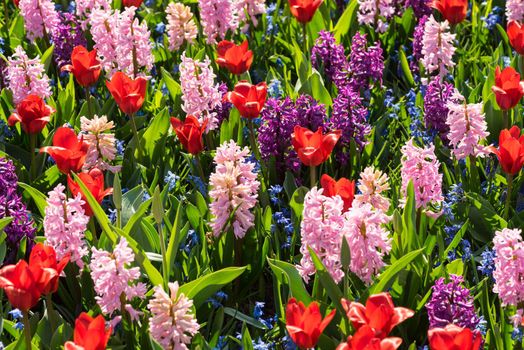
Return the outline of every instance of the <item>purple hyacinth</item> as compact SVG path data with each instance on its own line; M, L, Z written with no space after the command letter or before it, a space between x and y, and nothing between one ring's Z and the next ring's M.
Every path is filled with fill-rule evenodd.
M341 45L336 43L334 36L329 32L320 30L318 39L312 49L311 54L312 65L319 71L323 68L324 74L328 81L332 82L334 77L342 72L347 71L349 64L344 52L344 47Z
M366 142L365 138L371 132L371 127L367 121L368 110L362 103L362 99L359 93L353 89L351 85L340 87L338 96L333 101L333 111L329 129L334 130L338 129L342 131L341 137L335 149L335 153L337 160L346 165L349 158L348 152L350 141L354 140L358 147L362 149Z
M414 30L412 48L413 46L413 59L410 63L410 68L415 72L419 72L419 60L423 57L422 52L422 46L423 48L422 40L424 36L424 32L425 24L429 16L422 16L419 20Z
M433 292L431 299L426 306L430 324L430 328L443 327L451 323L462 327L466 327L474 330L481 321L475 311L473 300L469 290L460 284L464 281L462 276L450 275L451 282L445 283L444 278L438 279L432 288Z
M32 249L35 230L30 214L25 205L22 201L20 196L17 192L17 177L15 171L15 167L11 161L4 158L0 158L0 218L12 217L13 221L3 229L6 234L7 251L6 262L14 262L21 240L25 237L27 240L27 253Z
M59 68L70 63L71 58L71 54L75 46L87 46L87 42L83 32L77 19L73 13L60 13L60 22L56 29L52 34L51 39L55 46L54 51L54 59Z
M227 84L223 83L222 82L219 86L218 90L221 95L221 101L223 102L219 103L214 109L214 113L215 111L217 116L218 122L218 126L219 128L223 121L229 118L230 111L233 105L229 102L224 100L224 96L227 94L228 90Z
M406 8L411 7L413 8L414 13L417 18L421 18L423 16L428 16L432 14L432 8L430 7L431 1L432 0L406 0L405 2L405 6Z
M454 86L447 82L441 83L439 79L435 79L431 81L427 87L424 99L424 114L426 127L432 128L438 131L441 138L446 144L448 142L447 135L449 131L449 127L446 123L448 112L447 103L454 91Z
M324 105L319 103L312 97L308 95L302 95L295 101L295 107L297 114L298 119L298 123L300 126L309 128L311 130L316 131L319 127L323 127L326 119L326 110Z

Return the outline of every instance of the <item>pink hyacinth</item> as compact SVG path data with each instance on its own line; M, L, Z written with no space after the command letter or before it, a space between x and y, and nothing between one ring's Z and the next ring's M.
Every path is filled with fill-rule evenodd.
M456 90L447 104L449 110L446 122L450 129L447 136L450 142L451 149L453 153L458 160L463 159L469 156L483 156L490 153L485 146L480 145L481 141L485 140L489 133L487 130L487 125L484 114L482 113L483 103L473 104L467 104L463 96Z
M75 198L67 199L66 195L64 192L65 188L62 184L58 184L53 190L48 193L47 206L45 209L45 215L43 223L44 229L44 233L47 243L55 249L58 259L62 259L66 255L70 254L70 261L76 263L81 270L84 266L83 257L88 255L88 249L83 237L90 219L89 216L85 215L83 207L84 203L79 193Z
M359 9L357 17L360 24L367 25L373 27L380 33L382 33L386 31L388 27L388 21L394 16L395 12L395 4L394 0L358 0Z
M98 58L100 61L101 66L106 72L110 72L115 69L114 64L116 60L116 52L117 50L115 41L113 39L113 33L117 25L117 18L110 9L108 10L101 8L97 8L92 10L91 14L89 18L89 23L91 27L91 34L94 42L94 46L97 50Z
M495 269L492 274L495 280L493 291L498 294L503 306L510 305L516 306L524 301L524 282L521 277L524 276L524 243L521 236L521 229L511 229L505 228L496 232L493 241L496 256L494 260Z
M76 0L76 14L79 19L81 19L82 28L85 30L87 27L87 20L91 14L95 10L101 9L104 11L109 11L111 8L110 1L106 0Z
M195 40L198 33L198 29L195 23L194 16L189 7L181 3L169 3L166 8L167 20L166 30L168 37L170 50L178 50L183 45L184 41L191 45Z
M51 96L51 90L48 77L45 73L45 69L38 56L30 60L22 46L16 47L12 56L8 59L6 71L6 78L8 82L8 88L12 91L13 97L13 101L15 105L19 103L31 94L37 95L43 99L47 98Z
M429 147L423 148L418 147L413 144L413 139L410 139L402 148L401 170L402 184L402 192L405 197L409 182L413 181L416 204L417 209L422 207L426 209L431 204L439 204L443 201L442 190L442 174L439 174L439 162L434 152L434 146L432 143ZM428 215L438 216L438 213L427 212Z
M260 184L257 179L257 175L254 170L254 163L248 162L246 158L250 153L247 147L241 148L232 140L222 144L216 151L214 161L216 168L210 177L211 190L209 194L213 201L210 205L210 209L213 216L211 223L214 236L218 237L232 226L236 238L242 238L246 234L247 230L254 225L254 216L251 210L257 203L258 191ZM228 222L230 216L234 211L233 222Z
M239 21L239 23L244 23L246 24L243 29L243 31L246 31L248 27L248 22L251 21L256 28L258 21L256 17L258 15L264 14L266 10L265 0L236 0L236 4Z
M161 286L155 287L153 298L148 302L148 307L152 315L149 320L149 327L152 338L166 350L172 349L187 350L193 336L198 333L200 326L192 313L193 301L187 298L183 293L179 293L179 287L178 282L168 284L170 291L170 296L165 292Z
M121 166L114 166L108 163L115 159L117 151L115 135L112 133L107 133L114 127L114 123L108 121L106 116L99 117L95 114L92 120L82 116L80 120L83 134L83 141L90 145L88 151L83 169L86 171L96 167L103 171L108 170L114 173L120 171Z
M128 266L135 261L135 256L126 239L122 237L112 253L92 247L92 255L90 264L91 276L94 283L94 288L97 295L95 298L103 313L109 315L118 310L121 310L121 295L123 295L125 300L130 301L136 297L143 299L147 290L145 284L136 281L140 278L140 268ZM126 304L125 307L132 319L136 319L141 313L133 309L130 304Z
M225 39L227 32L230 31L234 33L238 28L239 24L237 6L237 0L199 0L199 7L202 27L204 33L207 37L207 44L215 44L218 40Z
M521 0L507 0L506 3L506 14L507 20L508 22L512 21L523 22L524 20L524 2Z
M388 198L382 195L381 193L390 189L388 175L379 170L375 170L373 166L371 166L364 169L364 171L360 173L360 178L357 186L359 190L360 194L355 195L355 203L358 205L368 203L374 208L383 212L387 212L391 203Z
M219 90L219 84L215 84L214 78L216 77L210 64L210 60L206 56L203 62L186 56L185 50L181 57L182 62L179 67L180 71L180 79L182 91L182 100L184 103L182 108L187 115L192 115L198 118L201 125L207 119L206 133L217 128L218 124L217 114L212 110L221 103L222 96Z
M19 0L19 6L20 12L24 20L27 38L31 41L33 41L38 38L42 38L45 36L50 37L60 23L60 18L55 8L55 4L50 0Z
M344 274L340 261L340 255L343 233L342 229L344 225L343 209L344 204L340 196L327 197L323 195L323 189L318 189L314 186L305 196L304 201L303 218L301 224L301 248L302 258L297 268L303 279L308 282L311 275L315 274L316 271L308 249L309 246L322 261L331 276L337 283L343 278Z
M449 32L450 27L448 21L438 23L432 15L425 23L424 34L422 40L422 63L426 70L426 73L439 72L440 76L446 75L449 69L453 68L455 64L452 59L456 49L453 42L454 42L456 35Z
M383 226L390 221L390 217L380 210L376 210L369 204L366 203L359 206L353 206L344 216L344 224L343 231L349 246L351 254L350 270L358 276L363 281L369 285L372 281L373 277L377 275L382 267L384 266L383 257L391 251L391 239L388 235L388 231Z

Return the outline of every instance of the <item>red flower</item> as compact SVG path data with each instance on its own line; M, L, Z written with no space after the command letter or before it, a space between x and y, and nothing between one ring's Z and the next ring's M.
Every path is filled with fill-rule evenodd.
M21 310L26 311L36 305L41 295L41 287L47 284L56 275L47 269L43 269L37 265L31 266L24 260L19 260L16 265L7 265L0 270L0 288L3 288L12 306Z
M40 149L40 152L47 152L54 160L58 168L62 173L67 174L72 171L77 173L81 169L84 163L89 146L87 143L83 142L83 138L78 139L78 138L74 131L66 127L59 127L56 131L53 140L53 146L45 147Z
M387 336L395 326L401 323L414 315L413 311L409 309L401 307L395 307L392 299L389 293L379 293L369 297L366 302L366 306L356 302L350 302L345 299L341 300L342 305L346 311L348 317L355 329L359 329L364 326L369 326L374 330L375 336L382 339L387 337Z
M43 269L48 269L53 270L51 274L53 277L44 285L40 287L42 294L47 294L56 292L58 288L59 280L60 275L69 261L69 255L64 257L61 261L57 261L56 253L53 247L45 245L42 243L38 243L31 251L29 262L29 266L39 266Z
M219 42L217 48L218 57L216 61L220 66L226 68L233 74L239 75L249 70L250 67L253 61L253 52L250 50L248 50L248 42L246 39L241 45L237 45L234 43L226 40L222 40L224 41Z
M291 13L300 23L307 23L311 21L316 11L320 6L324 0L289 0L289 2Z
M267 95L267 86L265 82L260 83L256 85L253 85L246 81L240 81L235 86L234 91L226 93L225 99L234 104L239 111L242 117L250 119L253 119L258 117L265 103Z
M354 197L355 191L355 182L349 180L345 178L341 178L337 181L328 175L327 174L323 174L320 180L323 189L324 189L323 193L325 196L332 197L338 194L342 199L344 203L344 212L351 208Z
M456 24L461 22L465 19L468 7L468 0L433 0L432 7L438 10L448 22L452 24Z
M524 82L520 82L520 74L511 67L507 67L501 72L499 67L497 67L495 73L495 85L492 86L492 90L495 94L496 100L500 108L506 110L510 109L516 106L524 95Z
M78 174L78 178L79 177L98 203L102 203L103 198L112 193L112 188L103 189L105 188L104 179L104 175L98 168L94 168L87 173L82 173ZM87 201L85 196L77 182L74 181L70 175L68 175L68 186L73 196L75 196L80 192L82 199L85 203L83 206L86 215L91 216L93 215L93 212Z
M499 139L499 147L498 149L491 147L492 152L496 154L503 170L510 175L514 175L518 173L524 164L524 135L521 135L521 131L518 126L514 126L509 130L505 129L500 132Z
M8 125L13 126L20 121L23 131L29 134L37 134L41 132L45 126L50 120L50 115L56 111L53 108L47 105L43 99L36 95L29 95L18 104L16 111L8 119Z
M348 337L347 343L343 343L338 346L336 350L395 350L402 344L402 339L397 337L377 338L374 331L371 327L367 326L363 326L352 336Z
M128 7L135 6L133 7L139 8L141 5L143 1L144 0L123 0L123 5L124 7Z
M98 315L97 317L93 318L83 311L75 321L74 338L74 342L69 341L65 343L64 350L102 350L106 349L107 343L110 337L111 331L111 326L106 330L105 321L102 315Z
M474 332L468 328L462 328L452 324L448 324L445 328L433 328L428 331L428 335L430 347L431 350L475 350L479 349L482 341L482 338L478 331Z
M141 107L145 99L147 83L146 79L140 77L133 79L120 72L116 72L112 77L110 81L106 81L106 85L122 112L129 115L136 113Z
M516 21L509 21L507 28L507 32L511 46L515 49L515 51L521 55L524 55L524 25Z
M172 117L171 120L171 124L184 148L191 154L196 155L202 151L204 147L202 136L206 128L207 120L205 120L202 126L200 124L197 118L193 116L189 115L182 123L178 118Z
M299 348L313 348L317 343L319 338L323 331L331 321L335 314L335 310L333 310L323 319L317 302L313 302L306 308L302 302L297 303L295 299L291 298L286 307L286 327L292 339Z
M341 131L339 130L323 135L321 127L315 132L303 127L297 125L294 128L294 132L292 135L292 143L294 148L303 164L307 166L317 166L326 161L330 155L334 147L341 135Z
M62 66L62 71L67 71L72 72L75 78L80 85L84 87L87 87L97 82L99 78L101 70L100 62L97 58L97 50L88 51L84 46L75 46L71 55L71 65Z

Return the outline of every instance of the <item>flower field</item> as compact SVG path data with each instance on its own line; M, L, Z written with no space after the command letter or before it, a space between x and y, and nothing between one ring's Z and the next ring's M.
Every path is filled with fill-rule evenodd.
M440 350L521 349L524 332L524 89L524 0L1 0L0 15L0 349L87 350L119 349L218 350L235 349Z

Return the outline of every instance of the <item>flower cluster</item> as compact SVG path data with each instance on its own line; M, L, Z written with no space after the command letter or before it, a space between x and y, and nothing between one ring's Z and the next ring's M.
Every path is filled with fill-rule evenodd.
M334 81L334 77L343 74L343 72L348 70L348 61L345 55L343 46L336 43L334 36L330 32L324 31L320 31L317 39L311 51L311 60L312 66L319 70L323 69L324 76L330 81Z
M53 34L60 22L59 15L55 8L54 3L50 0L20 0L18 5L20 9L20 12L24 20L27 38L32 41L38 38L50 37Z
M360 173L360 177L357 186L360 193L355 196L355 204L370 204L373 208L381 211L385 213L387 212L390 206L390 202L388 198L382 195L382 193L390 189L388 175L377 169L372 166L366 168Z
M506 5L506 13L507 21L515 21L520 22L524 21L524 4L522 1L518 0L507 0Z
M74 47L79 46L86 46L87 42L82 29L75 15L68 13L60 13L60 21L57 26L55 31L52 34L51 39L54 45L55 45L53 53L55 60L59 68L70 63L71 57Z
M87 28L88 20L92 12L96 10L110 11L111 8L110 1L106 0L75 0L76 8L76 14L81 21L83 30Z
M215 44L218 39L224 39L228 31L234 32L238 29L239 23L236 1L232 0L200 0L199 3L200 16L204 34L207 36L207 44Z
M392 18L395 13L395 0L358 0L359 9L357 17L360 24L372 26L380 33L384 33L388 27L388 21Z
M521 236L522 232L521 229L511 229L505 228L496 232L493 241L495 254L494 263L495 269L492 274L495 280L493 291L498 294L503 305L518 305L524 301L524 283L521 281L524 274L524 243Z
M117 153L115 137L113 133L107 133L114 127L114 123L108 121L106 116L100 116L94 115L92 120L85 117L80 117L81 129L84 134L83 137L83 141L89 145L85 162L83 168L86 172L95 167L101 170L108 170L114 173L119 171L122 166L113 166L108 163L114 160Z
M167 24L166 28L169 40L169 50L178 50L183 45L184 41L191 45L195 40L198 33L198 29L196 25L190 8L182 3L169 3L166 9Z
M447 126L447 121L449 108L447 104L455 91L453 85L446 82L442 82L438 79L434 79L427 85L426 93L424 97L424 115L426 127L434 129L439 132L440 138L446 142L448 141L449 124Z
M456 50L454 43L456 35L449 32L450 27L448 21L440 22L442 23L437 22L433 16L430 16L428 20L426 21L424 29L424 35L422 41L422 63L428 73L438 72L441 77L446 75L449 69L453 68L456 65L452 58Z

